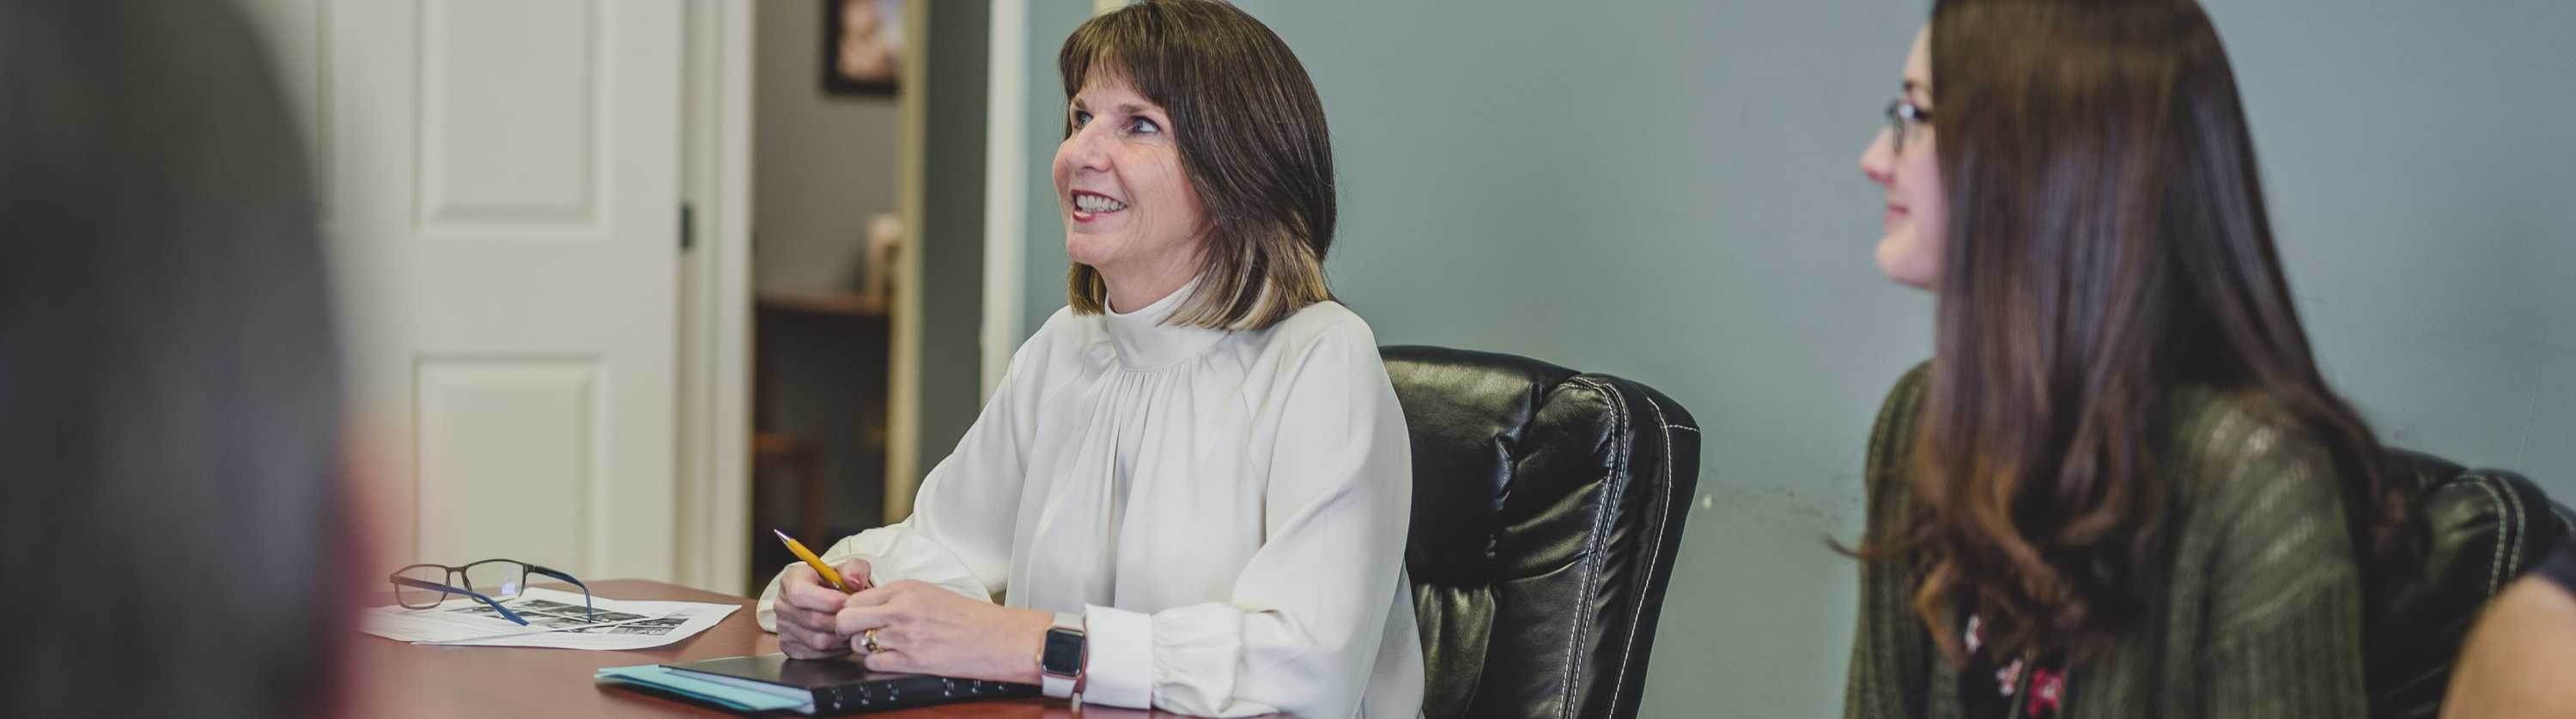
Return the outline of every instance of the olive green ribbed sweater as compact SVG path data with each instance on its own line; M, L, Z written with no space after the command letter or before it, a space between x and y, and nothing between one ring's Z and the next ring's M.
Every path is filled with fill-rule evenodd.
M2068 717L2367 717L2362 638L2363 592L2344 522L2338 481L2322 449L2292 440L2235 402L2211 390L2187 389L2172 402L2167 471L2177 473L2159 560L2139 563L2136 585L2143 601L2142 627L2128 641L2096 660L2073 666L2066 679ZM1957 670L1941 658L1911 606L1913 568L1898 562L1862 563L1861 597L1845 699L1846 718L1911 717L1960 718ZM1926 393L1928 363L1907 374L1887 398L1873 431L1868 458L1868 542L1885 535L1910 502L1900 472Z

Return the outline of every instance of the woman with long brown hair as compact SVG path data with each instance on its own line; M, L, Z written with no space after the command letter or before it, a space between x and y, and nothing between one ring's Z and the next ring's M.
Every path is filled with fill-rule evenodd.
M2409 569L2420 545L2411 482L2392 468L2364 422L2322 379L2284 279L2232 70L2210 20L2193 0L1939 0L1908 61L1901 96L1861 164L1889 198L1876 260L1890 278L1937 294L1935 357L1902 378L1882 410L1870 443L1861 607L1845 704L1850 717L2165 716L2357 717L2368 714L2362 644L2372 586Z

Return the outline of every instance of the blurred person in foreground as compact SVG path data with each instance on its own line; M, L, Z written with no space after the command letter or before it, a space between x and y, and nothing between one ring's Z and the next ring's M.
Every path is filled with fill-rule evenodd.
M347 713L343 671L357 576L343 485L337 360L304 159L276 82L243 19L229 3L44 2L0 1L0 251L0 474L0 618L0 717L230 717L323 716Z

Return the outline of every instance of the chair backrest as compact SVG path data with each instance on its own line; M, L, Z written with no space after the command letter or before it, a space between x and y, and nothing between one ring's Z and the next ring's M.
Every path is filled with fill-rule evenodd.
M1415 495L1406 565L1413 584L1426 661L1426 717L1633 717L1637 712L1657 618L1696 481L1700 436L1691 415L1668 397L1628 380L1574 371L1522 357L1430 347L1398 346L1381 349L1411 432Z
M2576 512L2549 500L2535 484L2514 472L2491 469L2470 470L2445 460L2398 449L2392 453L2413 471L2424 492L2423 507L2433 538L2420 572L2377 599L2385 612L2368 631L2366 665L2376 719L2436 718L2462 643L2480 611L2503 587L2576 534Z

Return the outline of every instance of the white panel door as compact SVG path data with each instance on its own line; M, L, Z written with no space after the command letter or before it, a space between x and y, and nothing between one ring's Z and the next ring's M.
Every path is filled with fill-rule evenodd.
M318 163L364 425L361 434L380 475L380 496L408 526L375 528L397 556L446 564L506 556L555 566L586 578L674 578L674 465L682 43L680 0L324 0L316 5Z

